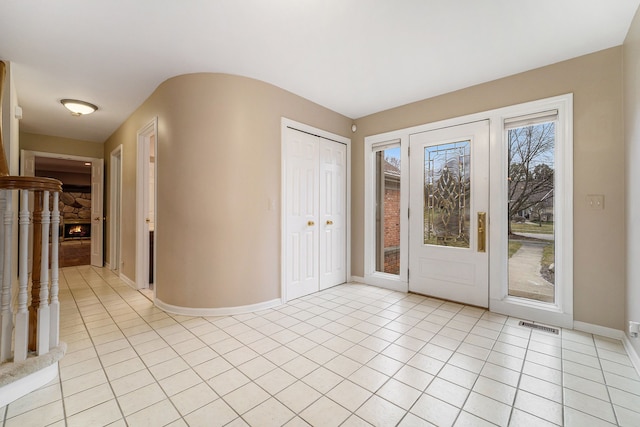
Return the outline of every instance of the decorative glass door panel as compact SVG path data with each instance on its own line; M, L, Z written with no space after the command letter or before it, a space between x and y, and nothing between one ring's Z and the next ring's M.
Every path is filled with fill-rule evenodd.
M470 248L470 242L470 162L470 140L458 142L448 143L424 147L424 244Z

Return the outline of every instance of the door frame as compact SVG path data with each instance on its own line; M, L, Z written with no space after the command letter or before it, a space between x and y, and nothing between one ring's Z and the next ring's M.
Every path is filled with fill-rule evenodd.
M401 273L397 276L375 272L375 184L372 177L373 167L373 148L384 143L401 142L401 164L409 164L409 135L481 120L489 120L490 182L488 251L489 255L489 311L569 328L573 328L573 94L557 96L420 125L366 137L364 147L365 184L364 223L365 230L364 243L364 277L358 279L367 284L404 292L408 291L408 261L408 240L408 191L409 169L403 166L401 173L401 236ZM508 246L502 230L507 224L506 206L507 172L506 134L503 130L504 119L557 108L559 115L557 134L562 143L556 152L556 162L563 165L562 173L558 175L557 185L565 193L556 195L558 201L558 212L562 219L563 226L558 231L556 256L562 269L555 277L562 282L561 291L557 292L555 304L545 304L509 297L507 288L508 280L507 260Z
M121 229L122 207L122 177L123 147L120 143L110 154L110 205L109 224L110 228L109 239L110 245L109 268L113 271L118 271L118 275L121 270Z
M289 128L304 132L341 143L346 144L346 187L345 196L346 200L345 211L345 225L346 229L345 250L345 262L346 280L351 281L351 169L351 139L283 117L281 119L281 199L280 210L281 232L280 246L281 260L281 297L282 303L288 302L286 284L286 245L287 233L286 208L287 197L286 172L286 129ZM275 209L274 196L270 196L267 201L267 208L270 210Z
M145 200L148 200L149 184L149 143L152 137L154 137L155 145L155 153L154 218L154 249L153 254L154 260L154 282L157 282L156 267L157 242L158 216L157 212L158 164L158 119L157 115L137 132L136 191L136 270L135 283L137 289L149 289L149 265L150 257L148 233L148 227L145 221ZM154 300L155 298L157 286L154 285Z
M58 153L43 152L23 149L20 153L20 172L21 176L34 176L32 175L26 175L27 172L31 173L35 173L35 157L39 157L87 162L102 162L102 169L101 173L103 178L99 181L99 189L103 199L102 201L103 211L101 217L103 236L103 242L99 249L101 253L101 256L104 263L104 159L100 158L81 156ZM33 170L34 171L28 170L31 166L27 167L27 162L34 161ZM95 195L92 186L92 202ZM91 220L93 223L93 214ZM92 210L93 208L93 201L92 203ZM93 253L91 257L93 260Z

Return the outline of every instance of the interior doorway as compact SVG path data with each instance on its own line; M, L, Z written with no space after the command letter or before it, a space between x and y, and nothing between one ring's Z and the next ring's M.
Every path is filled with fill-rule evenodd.
M102 159L23 150L21 154L21 170L23 176L38 176L59 179L63 184L63 191L60 197L59 205L61 220L59 233L60 237L60 266L64 267L80 265L92 265L101 267L103 263L103 169L103 163Z

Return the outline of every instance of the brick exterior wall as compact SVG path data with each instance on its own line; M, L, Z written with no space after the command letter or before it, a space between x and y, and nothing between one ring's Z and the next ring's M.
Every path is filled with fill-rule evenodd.
M392 248L386 249L385 247L384 264L384 272L391 274L400 274L400 252L399 248Z
M391 274L399 274L400 268L400 252L399 248L400 240L400 190L398 180L385 179L384 206L384 241L385 245L384 252L384 272Z

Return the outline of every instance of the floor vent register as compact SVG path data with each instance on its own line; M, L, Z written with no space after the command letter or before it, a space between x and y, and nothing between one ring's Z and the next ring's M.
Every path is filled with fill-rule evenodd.
M559 329L546 326L544 326L532 323L523 321L520 321L518 325L528 327L530 328L539 330L559 335Z

